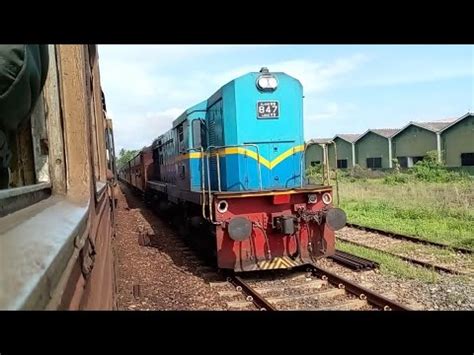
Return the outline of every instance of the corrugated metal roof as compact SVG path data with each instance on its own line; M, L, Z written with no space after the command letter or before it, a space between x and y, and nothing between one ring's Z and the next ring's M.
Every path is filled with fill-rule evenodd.
M323 144L327 143L333 140L331 139L333 138L316 138L314 139L310 139L308 142L308 143Z
M421 122L410 122L417 125L423 128L436 132L440 131L452 123L455 119L452 119L448 121L441 121Z
M336 137L338 137L351 143L355 142L361 135L359 134L337 134Z
M400 131L400 129L387 128L385 129L372 129L368 130L370 131L385 137L388 138Z
M449 123L446 127L441 130L444 131L460 122L466 118L474 115L472 112L467 112L466 114L455 120Z

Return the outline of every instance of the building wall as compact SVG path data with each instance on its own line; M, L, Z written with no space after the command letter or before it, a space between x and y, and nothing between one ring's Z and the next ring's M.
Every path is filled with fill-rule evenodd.
M437 142L436 133L427 130L416 126L411 125L392 139L392 154L393 158L400 157L406 157L425 156L428 151L437 150Z
M441 134L442 149L444 152L444 158L446 166L451 167L457 167L461 166L461 153L474 153L474 116L469 116L448 129Z
M339 160L343 159L347 159L347 167L350 168L352 167L352 144L338 137L334 140L337 146L337 159ZM328 151L330 166L331 168L335 168L336 166L334 145L330 145Z
M356 160L357 164L364 168L367 168L366 158L375 158L382 157L382 168L389 168L389 156L388 139L371 132L370 132L357 142L355 146L356 154Z
M311 165L311 161L320 161L321 165L323 162L323 150L321 146L317 144L316 144L309 146L306 151L305 162L305 167L306 169L310 167Z

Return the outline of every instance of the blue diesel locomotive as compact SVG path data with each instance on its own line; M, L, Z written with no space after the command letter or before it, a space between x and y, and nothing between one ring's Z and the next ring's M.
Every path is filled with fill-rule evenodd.
M259 72L252 72L235 79L223 86L208 99L188 109L173 122L173 128L156 139L152 144L153 166L146 182L145 199L161 212L169 215L181 229L197 246L214 252L218 267L238 271L286 268L312 263L318 258L334 254L334 231L346 224L344 212L332 206L332 190L330 186L305 184L304 177L303 88L298 80L286 74L262 68Z

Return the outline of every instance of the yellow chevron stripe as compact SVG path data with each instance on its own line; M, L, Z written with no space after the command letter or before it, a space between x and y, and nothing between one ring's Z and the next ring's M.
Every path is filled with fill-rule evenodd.
M300 145L289 149L283 153L281 154L270 163L270 169L271 169L277 165L282 161L292 155L298 152L303 151L304 151L304 145Z
M285 257L276 257L269 261L267 260L258 262L257 264L260 269L275 269L290 268L299 265L299 264L288 257L284 256Z
M201 158L201 153L199 152L192 152L185 155L189 157L186 158Z
M290 156L298 152L304 151L304 145L299 145L291 148L281 154L272 161L270 161L260 155L260 163L269 169L272 169L284 160ZM230 148L223 148L218 150L217 153L222 157L226 155L240 154L251 158L258 161L258 154L254 151L245 148L239 147L232 147ZM186 159L192 159L201 158L202 154L199 152L193 152L189 153L183 154L176 158L177 162ZM216 156L216 152L212 152L210 156ZM204 156L208 155L204 152Z

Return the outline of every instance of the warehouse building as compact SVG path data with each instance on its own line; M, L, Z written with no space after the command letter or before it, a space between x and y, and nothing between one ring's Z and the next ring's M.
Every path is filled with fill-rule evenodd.
M350 168L357 164L364 168L377 169L393 167L393 159L397 159L401 167L410 168L425 157L428 151L437 151L439 160L444 162L446 167L474 167L474 113L468 113L456 119L427 122L410 122L401 129L370 129L361 135L357 134L338 134L332 138L315 139L310 141L319 144L308 147L306 157L306 167L324 163L324 152L321 145L325 145L329 148L327 153L331 168ZM337 154L337 164L335 156L335 148L331 141L336 142ZM468 169L474 171L474 168Z
M467 113L444 128L441 132L441 148L443 152L443 159L446 166L449 167L474 166L474 113Z
M306 168L320 164L323 164L324 160L324 155L323 146L329 143L333 139L329 138L319 138L317 139L313 139L307 142L307 145L305 159L305 164Z
M421 122L411 122L398 132L392 136L392 145L393 157L397 158L401 168L410 168L419 161L423 159L427 152L438 150L438 159L441 159L441 131L452 123L453 120L449 121Z
M358 165L364 168L376 169L387 168L392 168L392 158L393 160L392 150L391 137L399 131L399 129L369 129L355 141L356 161Z
M336 145L330 145L328 148L328 152L330 167L334 168L336 165L335 153L337 149L337 168L341 169L350 168L354 166L356 161L355 152L355 142L360 136L360 134L337 134L333 139Z

